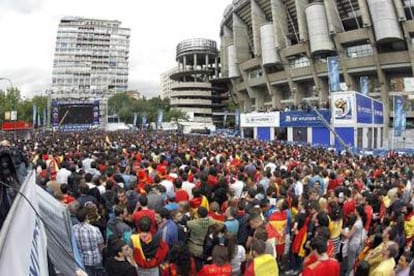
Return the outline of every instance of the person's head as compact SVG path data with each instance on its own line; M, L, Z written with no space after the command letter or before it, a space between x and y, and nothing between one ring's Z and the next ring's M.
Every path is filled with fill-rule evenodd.
M398 256L399 251L399 247L397 243L393 241L390 241L383 249L382 256L383 254L384 259L395 258Z
M175 184L176 189L181 189L182 187L182 180L181 180L178 178L177 177L174 181L174 186Z
M262 240L263 241L267 241L268 239L268 234L266 228L264 226L260 226L262 227L257 228L254 233L254 236L252 236L256 239Z
M367 261L363 260L358 264L358 265L355 272L354 276L367 276L369 275L369 271L370 265Z
M197 210L197 213L200 218L204 218L207 217L208 213L207 209L203 207L199 207Z
M127 209L125 207L118 205L117 204L114 208L114 213L116 217L123 219L128 215Z
M225 214L227 218L235 218L235 217L237 214L237 209L234 207L228 207L226 210Z
M258 228L264 224L264 222L262 218L260 213L258 212L251 212L249 220L250 227L253 229L257 229Z
M390 226L386 227L383 231L382 236L383 237L383 241L388 241L390 240L392 228Z
M171 217L174 221L178 223L182 221L183 216L182 212L178 211L180 210L174 210L176 211L172 211L170 215L171 215Z
M409 267L411 262L413 258L413 256L411 252L409 251L405 251L400 257L398 263L399 267L404 268L405 268Z
M259 256L265 253L266 249L266 243L265 241L254 238L252 244L251 250L252 250L254 257Z
M151 227L151 219L147 216L145 216L141 218L138 223L138 228L140 232L149 232Z
M316 237L314 237L311 241L311 246L313 250L315 250L318 255L321 255L327 252L327 240L324 238L320 236Z
M164 207L163 207L159 209L158 209L156 213L156 217L160 216L159 217L160 221L156 221L158 222L161 222L169 219L170 218L170 214L168 209Z
M123 203L127 201L127 198L125 190L121 188L121 189L118 190L117 195L118 200Z
M81 223L87 222L87 212L86 208L81 208L77 211L76 216L76 217L79 221Z
M139 203L141 207L147 207L148 203L148 199L146 195L140 195L139 199L138 200Z
M60 185L60 189L63 195L67 194L68 192L68 185L65 183L64 183Z
M85 195L88 194L89 190L89 186L87 184L83 183L82 182L79 187L81 194Z
M121 239L117 239L108 243L108 247L111 249L113 256L119 257L124 259L129 256L129 253L130 249L127 243Z
M215 245L212 252L212 260L213 264L220 266L222 266L228 263L229 263L228 255L228 251L226 247L222 245Z
M188 268L191 267L191 254L186 243L180 242L178 242L173 245L170 250L169 254L170 258L170 262L176 265L177 269L177 275L190 275L189 270Z
M213 212L218 212L220 211L220 207L218 203L215 201L214 201L210 203L210 210Z

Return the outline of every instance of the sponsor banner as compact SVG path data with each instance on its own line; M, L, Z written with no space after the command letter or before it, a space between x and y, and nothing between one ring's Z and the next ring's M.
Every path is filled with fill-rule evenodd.
M383 109L383 105L382 103L377 101L373 101L373 123L376 124L383 124L384 122Z
M57 127L59 124L59 107L58 102L53 102L52 105L52 125L53 127Z
M162 109L158 109L157 114L157 128L158 128L162 127L163 117L163 111Z
M100 112L99 101L94 101L93 114L93 124L95 125L99 125L99 120Z
M134 115L133 122L133 126L136 126L138 117L138 113L135 112Z
M311 112L303 111L289 111L280 113L280 127L308 127L317 126L321 127L326 126L322 120L316 112L312 110ZM325 120L329 123L331 115L329 110L321 110L319 111Z
M334 124L352 124L354 123L353 116L354 111L353 110L353 94L342 93L337 95L332 95L332 115L334 120Z
M338 55L333 57L328 57L327 62L328 75L329 85L329 91L331 92L335 92L340 91L340 80L339 67L340 63Z
M358 93L355 93L356 103L356 105L357 123L371 124L373 121L372 103L372 99Z
M394 137L399 137L402 135L404 122L403 123L404 104L404 100L402 96L394 96Z
M369 90L368 92L369 88L369 80L368 76L361 76L360 79L360 89L361 94L366 95L364 96L368 96Z
M37 105L35 104L33 104L32 111L33 111L32 118L33 125L36 127L37 111Z
M38 203L36 193L35 173L32 171L23 184L20 189L21 194L17 195L5 220L0 232L0 275L49 275L48 271L47 252L47 241L45 229L42 221L35 213L38 209Z
M240 125L240 109L236 109L235 114L235 126L237 129Z
M267 113L248 113L240 114L240 121L241 127L275 127L279 126L279 121L280 113L278 112L271 112Z

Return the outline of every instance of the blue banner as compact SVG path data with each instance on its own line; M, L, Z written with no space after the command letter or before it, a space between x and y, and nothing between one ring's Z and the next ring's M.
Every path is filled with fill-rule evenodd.
M372 99L366 96L356 93L355 92L356 98L356 103L357 119L357 123L360 123L371 124L373 119L372 108Z
M308 112L309 111L289 111L285 112L280 112L280 127L305 127L320 126L324 127L325 125L321 119L316 112L312 111ZM330 122L331 114L329 110L319 110L324 119L328 122Z
M147 120L146 115L143 115L142 118L142 129L145 129L146 127Z
M137 120L138 114L136 113L134 113L133 126L136 126L137 122Z
M369 90L369 80L368 76L361 76L360 79L360 90L361 94L362 94L366 96L368 96Z
M374 124L383 124L384 122L383 109L383 105L382 103L377 101L373 101L373 110L374 116L373 114L374 119L373 120Z
M340 64L338 56L334 56L332 57L328 57L327 61L329 86L329 92L335 92L340 91L340 79L339 68Z
M237 129L240 125L240 109L236 109L235 114L235 126Z
M162 127L163 117L163 111L162 109L158 109L157 114L157 128L161 128Z
M403 129L403 124L404 126L403 120L404 114L403 116L404 110L404 100L402 96L394 96L394 135L395 137L399 137L402 135Z
M32 117L33 123L33 127L36 128L37 111L37 105L35 104L33 104L33 112L32 116L34 117Z
M43 126L46 127L47 123L46 109L44 107L43 112Z

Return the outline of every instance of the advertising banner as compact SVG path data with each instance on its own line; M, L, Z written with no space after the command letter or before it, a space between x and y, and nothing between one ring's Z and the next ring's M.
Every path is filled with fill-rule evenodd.
M404 111L404 100L402 96L394 96L394 137L399 137L402 135L404 122L403 123L404 117L403 115Z
M137 119L138 115L135 111L133 121L133 126L136 126L137 122Z
M371 124L373 122L372 105L372 99L366 96L356 93L355 94L356 101L357 123Z
M369 80L368 76L361 76L360 79L360 88L361 86L360 90L361 94L366 95L364 96L368 96L369 90L368 92L369 88Z
M0 275L49 275L48 271L47 254L46 250L47 246L47 240L44 226L42 220L37 216L35 212L38 208L38 203L36 195L35 173L32 171L31 175L27 177L20 190L21 194L17 195L2 227L0 233Z
M275 127L279 126L279 119L280 113L278 112L271 112L267 113L245 113L240 115L240 119L241 127Z
M142 129L145 129L146 127L147 120L146 115L143 115L142 118Z
M373 103L373 123L376 124L382 124L384 123L383 108L383 104L379 102L374 100Z
M162 109L158 109L157 114L157 128L160 128L162 126L163 118L163 111Z
M235 126L237 129L240 125L240 109L236 109L235 114Z
M35 104L33 104L32 111L33 111L32 118L33 126L36 127L37 127L36 123L37 115L37 105Z
M340 63L338 55L333 57L328 57L327 62L328 77L329 83L329 92L335 92L340 91L340 80L339 67Z
M280 127L310 127L315 126L324 127L325 125L321 119L316 112L312 111L309 112L305 111L289 111L285 112L280 112ZM329 123L331 118L330 110L319 110L325 120Z
M353 118L354 120L353 114L354 116L353 105L353 94L342 93L338 95L333 94L332 97L332 115L334 120L334 124L342 125L347 124L353 124L354 122Z

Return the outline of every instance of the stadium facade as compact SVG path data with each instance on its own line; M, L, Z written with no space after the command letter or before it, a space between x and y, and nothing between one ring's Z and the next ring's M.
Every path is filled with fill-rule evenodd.
M414 18L413 1L391 0L326 0L322 1L302 0L235 0L225 9L220 29L221 45L221 78L226 79L232 94L238 101L243 112L270 110L282 110L286 108L298 107L305 101L321 106L328 106L329 98L329 86L327 62L330 57L338 56L341 88L347 90L361 91L360 77L368 78L370 97L380 99L384 104L385 125L389 123L393 94L408 94L408 92L395 92L402 79L413 76L414 68Z
M180 110L187 114L189 120L195 122L213 124L222 124L224 114L225 102L228 98L227 88L216 81L220 75L220 65L219 52L217 48L217 43L213 40L201 38L195 38L182 41L176 46L176 55L177 67L161 75L161 83L163 97L168 97L172 108Z

